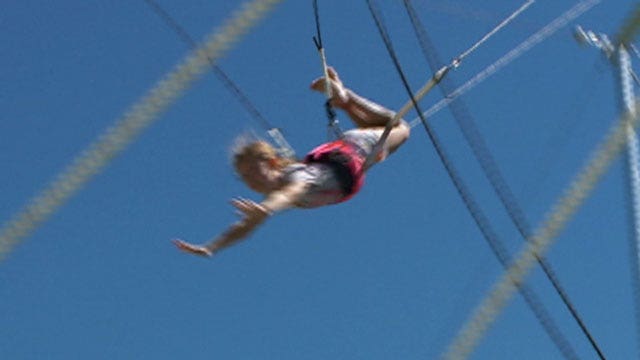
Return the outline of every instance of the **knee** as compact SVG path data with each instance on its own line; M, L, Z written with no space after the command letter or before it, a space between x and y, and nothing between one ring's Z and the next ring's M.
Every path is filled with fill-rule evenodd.
M388 152L391 153L395 152L410 136L410 126L406 121L402 120L399 124L394 127L388 139L386 144Z
M410 124L403 119L402 118L397 126L397 128L399 135L399 136L403 138L403 142L407 140L409 137L411 132L411 128Z

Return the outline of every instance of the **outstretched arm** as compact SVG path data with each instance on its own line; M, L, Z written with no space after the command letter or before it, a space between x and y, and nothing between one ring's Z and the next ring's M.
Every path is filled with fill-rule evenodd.
M232 225L218 237L212 241L203 245L194 245L181 240L175 240L174 242L178 248L189 253L205 256L211 256L215 253L244 239L270 216L279 211L282 211L295 206L295 202L306 190L306 184L302 183L292 183L280 190L273 192L260 204L247 199L236 199L232 200L232 205L238 209L241 215L241 219Z

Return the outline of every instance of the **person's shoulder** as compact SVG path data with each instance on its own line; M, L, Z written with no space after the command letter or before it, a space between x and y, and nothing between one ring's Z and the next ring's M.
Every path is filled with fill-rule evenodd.
M303 162L295 162L290 164L289 164L283 168L283 172L288 173L298 171L304 169L308 167L308 164L307 164Z
M311 179L317 178L319 176L324 172L323 164L317 163L312 163L296 162L285 167L282 172L284 175L284 177L290 181L300 181L307 182Z

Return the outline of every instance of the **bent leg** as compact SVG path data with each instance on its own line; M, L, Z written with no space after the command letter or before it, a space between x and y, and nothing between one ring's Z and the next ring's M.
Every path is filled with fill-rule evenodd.
M332 97L331 104L345 111L352 121L360 128L383 127L396 116L394 112L376 103L361 96L344 86L339 78L337 72L332 68L328 69L331 86ZM325 82L324 78L318 78L311 83L311 89L321 92L325 90Z
M391 131L388 137L385 142L384 147L388 154L395 152L410 136L410 126L405 120L401 120Z
M371 152L381 137L387 124L393 120L396 114L394 111L388 109L383 106L361 96L343 85L337 73L333 68L329 68L328 71L330 81L332 97L331 104L345 111L358 128L345 133L349 138L367 149L367 152ZM382 161L387 155L396 151L408 138L410 134L410 127L408 123L402 119L398 119L398 121L393 127L386 140L381 152L377 158L376 162ZM325 78L318 78L311 83L311 89L322 92L325 91Z
M386 126L388 122L392 121L396 113L355 93L355 92L347 88L348 100L343 106L339 107L345 111L354 123L361 128L382 127Z

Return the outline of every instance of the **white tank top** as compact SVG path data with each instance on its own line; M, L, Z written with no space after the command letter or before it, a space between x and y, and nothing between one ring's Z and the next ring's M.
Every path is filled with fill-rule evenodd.
M307 208L312 208L337 203L344 196L341 185L330 165L319 163L295 163L283 168L285 179L288 183L294 182L296 183L301 182L307 184L307 190L296 203L296 207Z

